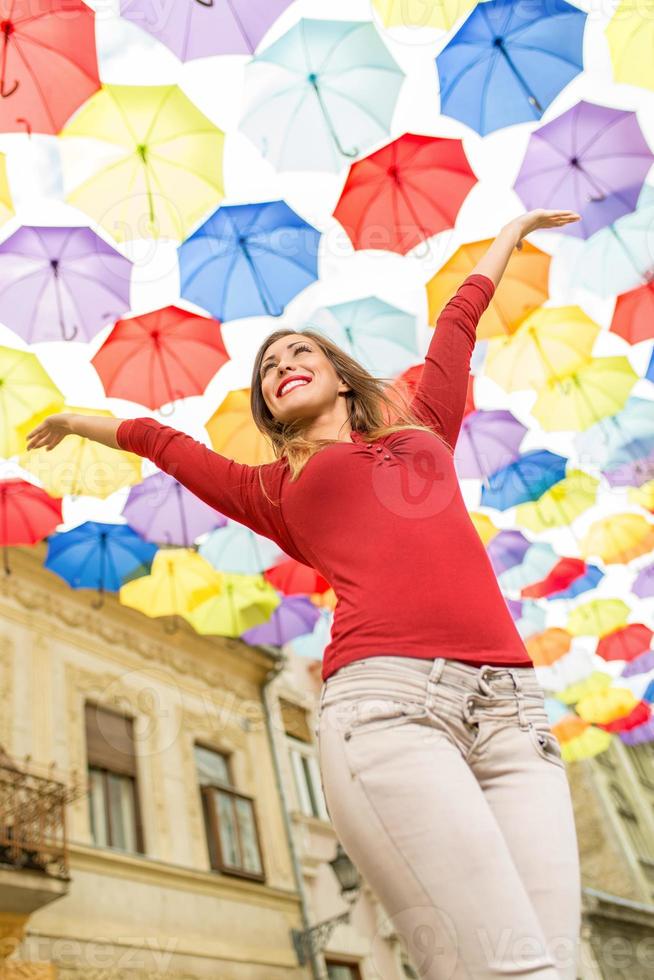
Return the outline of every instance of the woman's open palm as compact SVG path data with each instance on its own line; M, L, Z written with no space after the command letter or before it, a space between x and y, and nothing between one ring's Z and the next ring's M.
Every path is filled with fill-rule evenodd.
M65 436L71 433L70 419L72 413L59 413L48 416L27 435L27 451L44 447L49 451L60 443Z

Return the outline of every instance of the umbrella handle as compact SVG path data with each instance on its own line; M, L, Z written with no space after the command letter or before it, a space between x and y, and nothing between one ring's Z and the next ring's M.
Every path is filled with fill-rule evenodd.
M214 4L213 0L197 0L197 2L206 7L212 7L215 5Z
M62 333L62 339L65 341L69 341L73 340L78 333L78 327L73 325L71 334L69 336L66 332L66 324L60 321L60 325Z
M104 602L104 593L100 590L98 594L98 599L91 600L91 607L94 609L99 609L103 606Z
M7 98L14 94L17 89L19 85L19 81L17 79L14 83L11 89L7 90L5 88L5 82L3 78L0 82L0 97Z
M166 618L163 623L164 632L170 635L176 633L179 629L175 616L173 615L170 620Z
M4 570L7 576L11 574L11 569L9 565L8 550L7 545L3 545L3 558Z

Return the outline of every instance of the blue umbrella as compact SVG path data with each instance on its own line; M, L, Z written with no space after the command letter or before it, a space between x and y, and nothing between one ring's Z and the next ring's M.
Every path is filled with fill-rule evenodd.
M587 14L563 0L537 0L527 5L508 0L491 0L477 5L459 30L436 58L441 94L441 113L460 120L482 135L513 124L538 119L563 88L583 70L583 35Z
M285 202L279 201L221 207L178 248L182 296L209 311L215 317L223 321L258 315L279 316L293 297L317 278L317 260L320 232L301 218Z
M576 579L564 590L552 593L548 596L548 600L560 600L571 599L585 592L596 588L599 583L604 576L604 572L598 567L594 565L588 565L584 574Z
M48 537L48 552L44 565L64 579L72 588L99 589L100 601L94 606L102 605L102 592L117 592L126 579L148 574L152 560L157 550L157 545L144 541L128 524L108 524L88 521L68 531L55 533Z
M648 380L654 383L654 351L653 349L650 359L648 367L644 376L646 380Z
M498 508L502 511L521 503L538 499L545 491L565 477L567 458L546 450L533 450L522 455L513 462L491 474L488 479L488 486L482 485L480 505Z

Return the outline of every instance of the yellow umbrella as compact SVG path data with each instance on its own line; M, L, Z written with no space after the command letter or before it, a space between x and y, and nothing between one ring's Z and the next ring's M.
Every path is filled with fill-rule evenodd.
M654 513L654 478L637 488L632 487L628 489L627 494L629 500L634 503L653 513Z
M595 503L599 484L599 480L583 470L574 469L569 471L565 478L553 485L536 500L519 504L516 508L515 518L518 525L539 533L551 527L569 526L581 514Z
M625 687L613 686L600 691L590 693L579 699L575 705L575 709L581 718L590 723L601 724L605 725L628 715L638 704L638 700L631 690Z
M613 683L613 678L608 674L602 671L594 671L581 680L556 692L556 699L565 704L569 704L576 705L581 699L585 697L603 693L610 688Z
M4 224L15 212L10 192L7 175L6 166L6 154L0 152L0 224Z
M575 370L587 361L600 329L577 305L550 308L542 307L528 315L520 324L514 334L508 337L490 339L484 367L485 374L508 392L543 386L549 379Z
M26 435L45 417L63 410L64 396L43 368L35 354L9 347L0 347L0 455L6 458L26 450Z
M59 497L66 495L85 495L104 498L121 488L138 484L142 478L142 459L138 455L109 447L88 438L70 434L49 451L45 447L24 452L19 459L19 464L34 475L49 495ZM65 407L62 411L90 416L114 418L113 412L74 407Z
M429 27L449 30L456 21L475 6L476 0L373 0L373 6L378 12L384 26L403 26L411 28Z
M249 398L251 389L245 388L230 391L205 426L208 432L212 446L216 451L238 462L251 465L257 465L272 462L276 458L269 443L255 425L252 417Z
M198 109L176 85L147 86L105 85L84 104L59 134L59 139L90 138L104 141L115 148L112 161L76 186L67 196L67 200L90 215L118 241L152 237L170 238L182 241L197 223L219 204L224 195L222 176L223 133ZM63 155L64 170L69 180L81 152L77 139Z
M542 306L548 298L548 282L551 256L525 241L521 251L514 251L494 295L477 328L477 339L486 339L513 333L520 322L530 313ZM462 245L427 284L430 324L435 325L437 316L464 280L468 276L491 243L490 239Z
M485 547L499 532L499 528L496 526L488 515L480 512L469 512L469 515Z
M546 431L580 431L588 428L603 418L617 413L623 408L632 389L639 378L626 356L608 357L588 358L585 363L568 373L550 378L540 390L531 411Z
M122 604L138 610L153 618L164 616L183 615L189 611L191 604L220 590L224 576L192 548L164 548L157 551L154 557L149 575L140 577L125 584L119 589L119 599Z
M607 599L590 600L575 607L571 612L565 627L572 635L577 636L589 635L600 637L620 627L625 625L630 612L629 606L621 599ZM558 697L562 692L557 692Z
M644 515L630 513L614 514L596 521L589 528L580 543L580 550L583 557L598 556L607 564L620 563L627 563L635 558L654 550L654 527Z
M566 763L594 757L609 748L614 736L613 734L586 722L576 715L572 715L570 718L566 718L552 726L552 730L560 740L562 757Z
M650 16L644 16L642 4L632 0L622 0L605 30L611 58L615 81L654 89L654 70L652 62L652 52L654 48L654 22Z
M182 614L198 633L236 637L248 630L269 620L273 612L281 602L281 596L261 575L222 573L224 581L220 589L207 593L200 594L189 602L189 611Z

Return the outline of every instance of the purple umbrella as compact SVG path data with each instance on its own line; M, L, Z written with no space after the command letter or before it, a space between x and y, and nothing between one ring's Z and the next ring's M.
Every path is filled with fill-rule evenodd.
M595 232L634 210L646 176L654 159L640 128L636 113L594 104L581 100L573 107L532 133L514 188L528 209L541 208L564 208L577 211L582 220L560 228L560 232L586 239Z
M618 463L608 464L602 467L601 471L611 486L625 486L637 488L654 478L654 449L652 449L647 456Z
M134 530L138 532L145 540L157 543L190 547L199 535L227 524L227 518L195 496L168 474L160 472L148 477L139 484L131 488L122 514Z
M641 598L649 598L654 596L654 562L641 570L638 574L632 585L632 592Z
M312 632L320 615L320 610L307 596L283 596L281 603L273 612L268 621L243 633L241 639L250 644L264 644L281 646L296 637Z
M156 5L150 0L121 0L120 9L121 15L152 34L183 61L220 54L252 54L263 36L274 22L293 0L216 0L176 0L167 4Z
M129 308L132 263L87 227L57 227L23 226L0 245L0 320L29 343L45 341L70 340L89 341L109 322L121 317Z
M515 418L509 410L485 410L479 409L468 414L463 420L455 449L454 462L459 478L481 478L485 480L492 473L517 460L520 454L519 447L528 428Z
M632 660L626 663L622 671L620 676L627 677L633 676L644 673L649 673L654 667L654 649L647 649Z
M487 551L497 577L506 570L522 563L526 553L532 544L520 530L503 530L497 533L487 546Z

